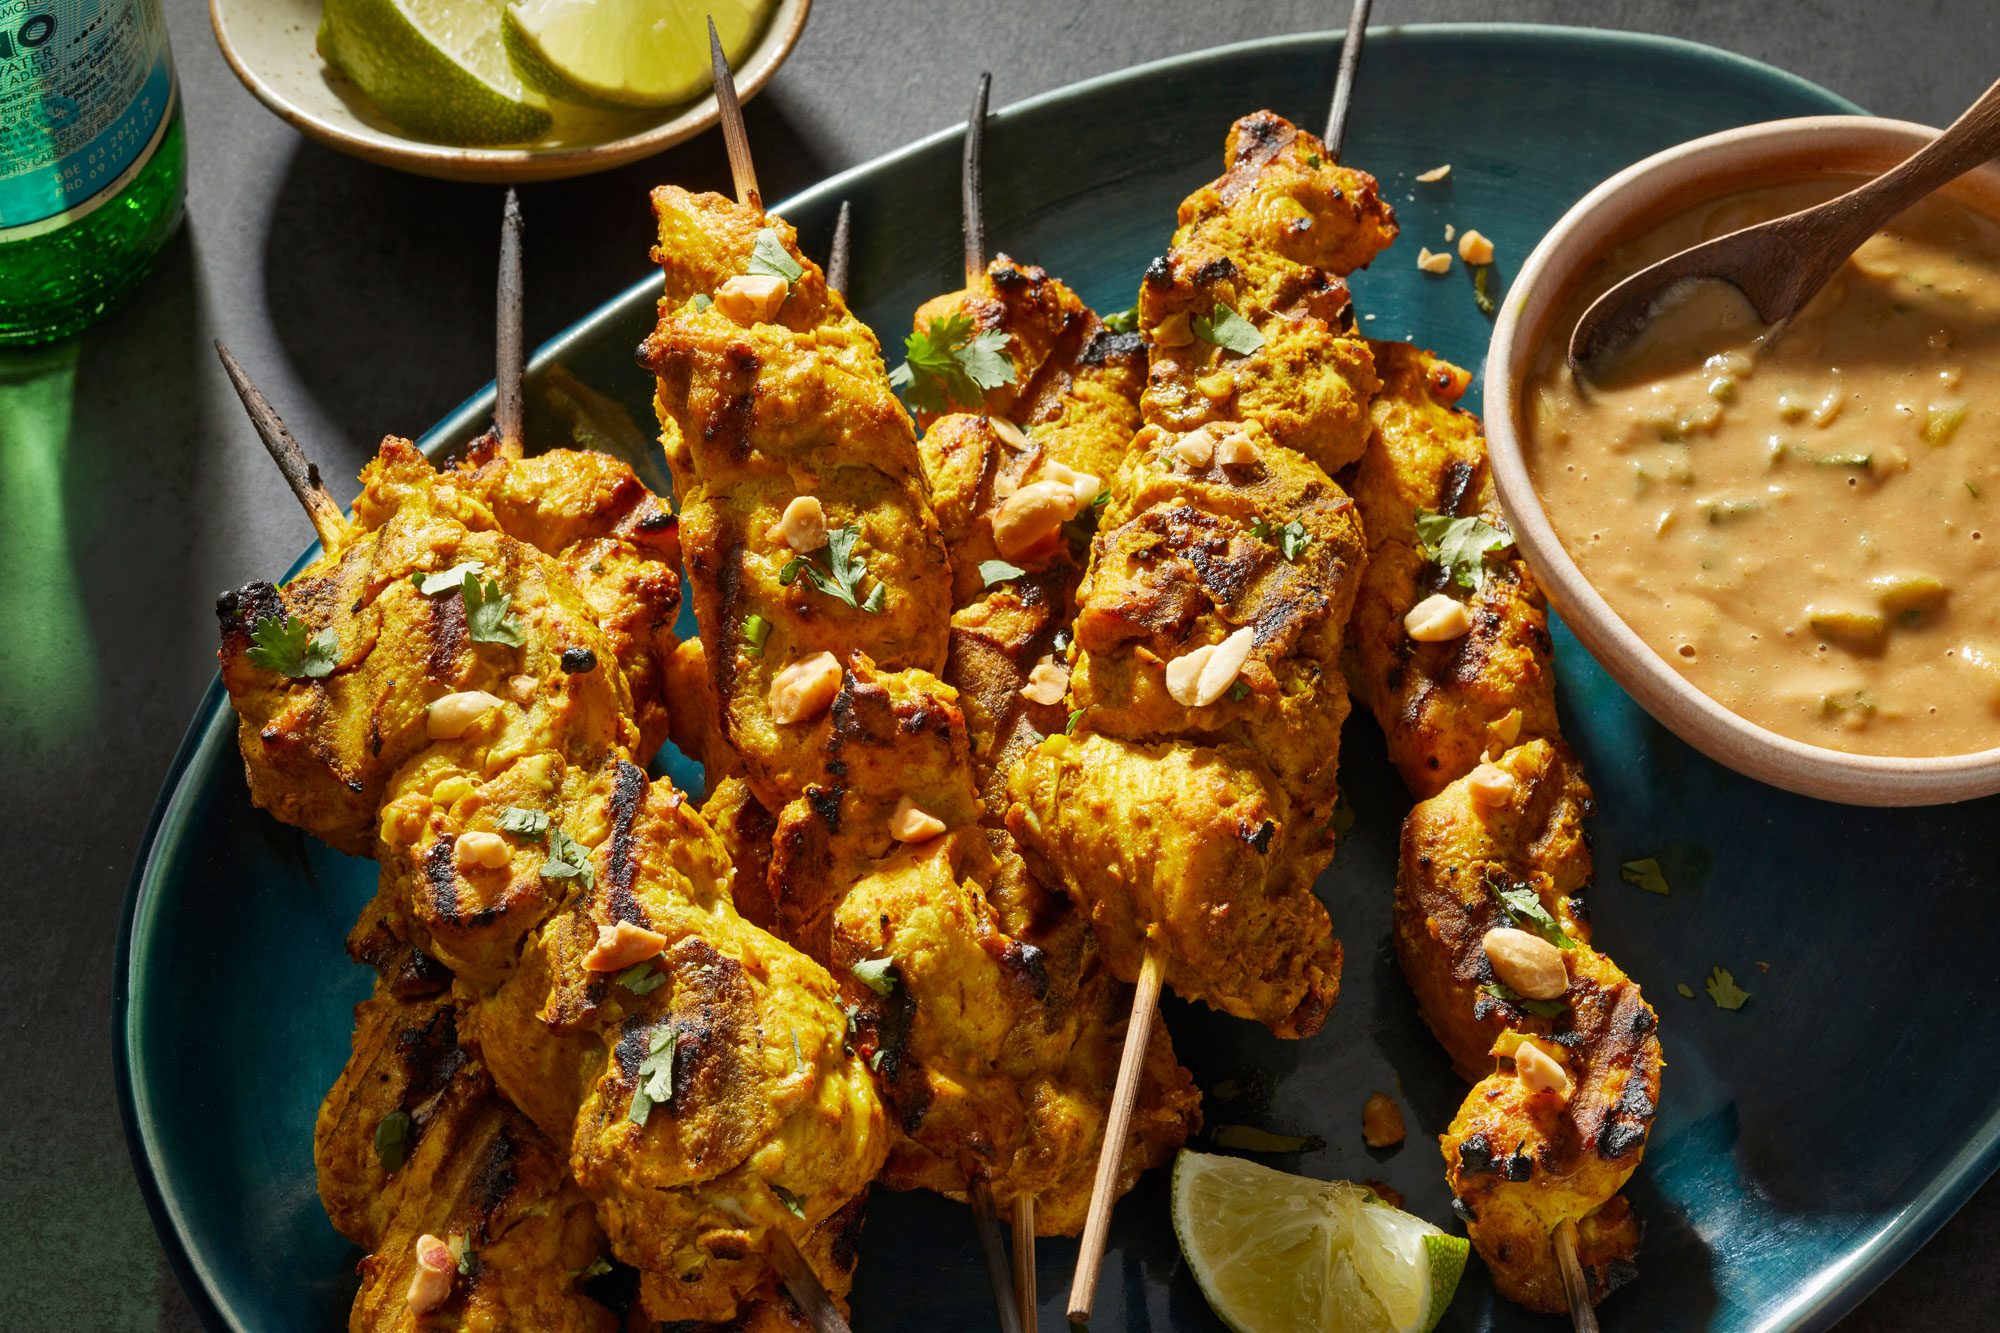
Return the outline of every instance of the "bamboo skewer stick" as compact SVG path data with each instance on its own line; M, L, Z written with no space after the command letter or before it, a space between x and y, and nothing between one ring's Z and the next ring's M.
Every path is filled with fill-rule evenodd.
M969 1182L968 1196L989 1278L993 1288L1002 1333L1023 1333L1023 1327L1010 1286L1010 1271L998 1221L995 1201L990 1182L980 1179Z
M851 257L850 221L851 217L850 203L843 199L838 213L825 273L827 284L830 290L846 294L848 285Z
M1035 1259L1036 1215L1036 1197L1030 1194L1021 1194L1013 1201L1012 1216L1014 1293L1023 1328L1032 1332L1038 1325L1037 1273Z
M985 267L983 208L983 136L991 84L991 74L982 71L968 119L962 158L962 196L964 263L964 275L968 287L975 284Z
M496 331L495 426L503 456L518 459L524 452L524 371L522 249L523 220L517 194L511 187L505 196L496 305Z
M1073 1326L1087 1325L1092 1315L1125 1140L1128 1133L1144 1063L1144 1055L1157 1014L1164 960L1159 944L1149 943L1142 958L1120 1063L1068 1303L1068 1316ZM1355 0L1342 46L1325 139L1330 155L1338 159L1372 0Z
M347 537L347 525L340 507L325 489L316 464L312 463L271 405L224 344L218 339L214 347L260 438L306 512L326 552L337 551Z
M1553 1240L1563 1285L1575 1333L1599 1333L1599 1327L1589 1293L1589 1287L1576 1252L1577 1233L1575 1222L1565 1219L1554 1235Z

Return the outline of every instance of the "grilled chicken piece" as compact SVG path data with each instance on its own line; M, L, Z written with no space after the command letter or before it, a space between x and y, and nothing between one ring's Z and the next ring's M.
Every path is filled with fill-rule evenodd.
M1406 343L1372 343L1381 388L1370 411L1374 426L1365 455L1346 478L1368 536L1368 564L1351 620L1349 674L1355 690L1383 726L1391 759L1414 794L1427 798L1475 767L1486 749L1559 733L1554 700L1553 658L1544 598L1517 549L1510 548L1488 560L1480 588L1463 590L1427 555L1416 529L1419 513L1478 518L1504 532L1479 420L1454 406L1470 380L1468 373ZM1402 618L1421 600L1440 591L1464 598L1472 626L1467 634L1446 642L1420 643L1408 637Z
M767 809L778 810L817 777L828 723L783 724L774 717L769 697L773 680L786 667L825 650L842 659L859 650L886 669L942 669L947 628L936 611L949 597L949 571L923 484L912 426L887 384L879 345L808 259L771 320L739 325L711 295L745 272L762 231L796 257L796 233L782 220L718 197L663 186L653 194L666 282L658 325L640 351L658 377L658 411L681 505L681 536L721 734L740 756L746 778ZM815 554L793 550L776 526L792 501L803 496L820 500L827 532L852 531L852 558L866 567L842 597L821 589L852 573L824 547ZM813 555L814 571L801 570L800 555ZM753 615L765 632L751 636Z
M438 472L408 442L390 438L367 467L347 541L312 564L282 590L256 582L219 600L222 674L239 716L239 740L254 802L349 855L372 855L391 776L433 745L425 735L425 706L445 693L479 689L520 702L540 719L561 718L570 753L593 761L614 747L644 754L666 734L666 708L660 685L668 631L678 606L677 544L672 519L622 464L600 455L566 450L525 463L496 458ZM411 574L436 574L476 559L511 598L510 611L532 623L531 650L470 639L461 592L447 589L427 598L410 584ZM255 626L282 613L314 635L330 629L338 639L333 671L322 678L287 678L248 661ZM540 508L518 490L545 485L550 497Z
M445 999L405 1001L381 988L357 1008L353 1055L320 1111L314 1142L321 1197L338 1230L371 1253L360 1262L361 1283L348 1322L354 1333L505 1329L554 1333L610 1333L617 1325L612 1313L577 1290L580 1274L602 1255L605 1245L583 1193L569 1180L565 1161L537 1129L496 1095L477 1058L458 1042L452 1007ZM408 1305L419 1239L426 1234L446 1241L462 1257L443 1302L419 1314ZM386 1138L396 1170L385 1169L377 1129L390 1116L405 1117L403 1133Z
M1591 792L1558 740L1540 739L1518 746L1496 760L1516 785L1505 805L1483 805L1464 778L1415 808L1404 825L1395 917L1396 949L1427 1021L1464 1077L1478 1082L1440 1143L1457 1206L1502 1295L1534 1309L1556 1313L1566 1308L1551 1237L1565 1221L1576 1222L1594 1299L1600 1299L1631 1273L1641 1229L1617 1191L1639 1164L1657 1105L1662 1061L1655 1014L1630 978L1594 948L1578 896L1591 880L1590 856L1581 821L1590 810ZM1538 1002L1506 994L1481 942L1491 928L1534 926L1532 910L1545 913L1561 936L1569 987L1552 1015ZM1563 1068L1570 1092L1537 1090L1526 1082L1512 1054L1524 1036Z
M1394 219L1369 177L1330 164L1317 140L1265 112L1232 127L1227 174L1185 201L1171 253L1147 269L1138 310L1152 354L1141 429L1115 481L1079 597L1068 704L1077 715L1077 738L1054 737L1023 754L1012 775L1009 821L1034 863L1051 871L1090 913L1112 970L1130 980L1149 946L1161 950L1167 986L1290 1037L1317 1031L1337 994L1341 951L1311 884L1330 856L1339 730L1349 708L1340 668L1343 635L1365 555L1353 503L1327 473L1361 453L1374 377L1367 343L1353 336L1343 273L1361 265L1394 236ZM1247 628L1253 641L1227 695L1197 705L1177 701L1166 686L1165 666Z

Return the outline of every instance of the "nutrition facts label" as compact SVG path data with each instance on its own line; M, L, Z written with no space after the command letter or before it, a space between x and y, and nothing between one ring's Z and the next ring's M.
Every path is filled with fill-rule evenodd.
M172 102L173 87L164 22L158 0L0 0L0 232L65 221L107 196L150 153Z

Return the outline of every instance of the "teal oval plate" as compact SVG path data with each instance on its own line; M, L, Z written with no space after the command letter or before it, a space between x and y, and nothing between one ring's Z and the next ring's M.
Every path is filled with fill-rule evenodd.
M1994 801L1938 810L1865 811L1818 804L1732 776L1658 729L1566 635L1558 638L1566 727L1598 789L1596 937L1640 980L1660 1012L1668 1065L1661 1116L1631 1193L1649 1228L1637 1278L1602 1307L1607 1329L1795 1329L1827 1326L1927 1238L1993 1168L2000 1125L2000 1039L1985 1002L1996 982ZM369 988L340 941L373 886L373 865L334 854L250 807L219 686L204 701L166 783L132 885L116 985L121 1091L135 1161L175 1268L211 1326L247 1330L344 1329L357 1253L327 1225L315 1195L310 1149L315 1107L348 1053L349 1009ZM1402 217L1405 240L1355 283L1371 335L1424 340L1464 366L1480 366L1488 332L1462 269L1435 279L1413 267L1419 244L1441 247L1446 222L1493 237L1504 278L1570 203L1614 170L1677 141L1755 120L1856 108L1769 67L1683 42L1589 31L1487 26L1387 29L1370 37L1347 156L1377 176ZM1181 1054L1208 1092L1208 1120L1324 1136L1327 1147L1276 1164L1320 1176L1386 1181L1423 1217L1452 1223L1435 1140L1464 1094L1419 1018L1388 947L1397 826L1408 805L1371 726L1356 717L1342 765L1358 821L1321 888L1348 948L1344 994L1323 1034L1298 1044L1178 1003L1166 1011ZM1225 130L1236 115L1264 106L1317 126L1327 103L1335 39L1308 35L1208 51L1081 84L1000 112L987 134L989 241L1066 277L1102 310L1129 305L1142 266L1164 248L1178 200L1219 171ZM921 300L957 284L956 131L948 131L829 181L780 207L821 248L840 198L854 202L856 303L893 348ZM861 1330L992 1327L993 1313L965 1210L930 1196L877 1194L865 1234L853 1308ZM1153 1172L1118 1209L1098 1307L1100 1328L1219 1328L1180 1261L1168 1221L1165 1172ZM630 362L654 301L651 280L606 305L539 352L537 371L559 361L648 420L651 386ZM1554 1327L1498 1301L1475 1261L1444 1324L1453 1330ZM1371 1154L1359 1138L1361 1105L1377 1089L1397 1096L1411 1129L1400 1150ZM1074 1244L1047 1240L1039 1249L1043 1329L1059 1328ZM490 387L428 433L426 444L449 451L488 421ZM1672 892L1662 897L1621 881L1620 862L1655 857ZM1720 965L1751 995L1738 1011L1712 1004L1703 982ZM1449 180L1426 187L1412 177L1447 161ZM558 438L544 415L529 438ZM664 486L657 457L635 460Z

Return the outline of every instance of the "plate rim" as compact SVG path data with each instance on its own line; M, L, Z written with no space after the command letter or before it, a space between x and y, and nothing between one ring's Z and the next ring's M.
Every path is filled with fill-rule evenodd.
M128 880L114 952L112 1022L114 1077L127 1150L159 1244L203 1327L240 1333L246 1326L219 1302L205 1266L189 1251L180 1226L181 1211L162 1186L149 1125L141 1119L133 1078L136 1011L130 1006L134 934L160 858L162 830L185 808L187 772L210 731L227 720L219 672L210 681L162 779ZM1824 1329L1849 1312L1914 1254L2000 1166L2000 1112L1983 1121L1944 1165L1923 1194L1881 1224L1756 1325L1760 1333ZM1539 23L1449 22L1393 25L1370 29L1369 41L1482 38L1555 40L1586 45L1670 50L1701 60L1731 65L1841 108L1826 114L1867 114L1854 101L1799 75L1745 55L1684 38L1636 31ZM992 113L995 121L1135 78L1155 77L1231 56L1342 42L1340 31L1322 30L1275 35L1218 45L1112 70L1024 98ZM853 179L882 170L962 135L963 121L906 142L796 192L770 208L776 214L833 198ZM658 283L651 273L611 295L538 347L529 361L531 370L548 364ZM431 457L445 440L490 415L495 389L490 380L427 429L416 442ZM302 569L320 550L313 542L284 576Z

